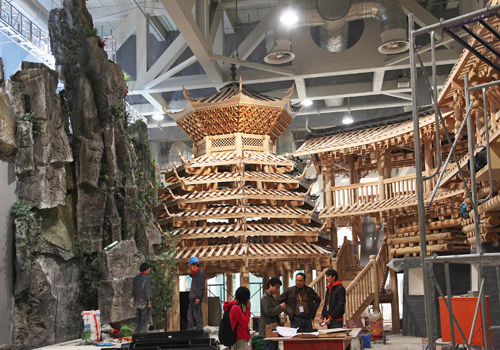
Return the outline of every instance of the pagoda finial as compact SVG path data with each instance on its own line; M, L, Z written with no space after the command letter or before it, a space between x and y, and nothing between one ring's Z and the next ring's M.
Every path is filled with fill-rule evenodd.
M236 70L236 66L235 64L231 64L231 69L230 67L231 72L230 77L231 77L231 81L236 81L236 75L237 77Z

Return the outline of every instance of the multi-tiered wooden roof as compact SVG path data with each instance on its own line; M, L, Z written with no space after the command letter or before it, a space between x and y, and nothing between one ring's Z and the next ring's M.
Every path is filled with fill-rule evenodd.
M312 184L303 181L306 169L298 168L292 160L274 153L277 138L287 127L298 110L290 103L291 89L289 95L281 99L262 95L237 82L231 82L214 95L197 100L189 98L189 92L184 92L189 104L182 112L169 114L194 142L194 157L188 160L181 158L182 164L162 172L167 183L166 187L157 191L162 202L153 211L161 228L170 231L179 241L176 258L179 263L186 263L192 255L198 257L208 273L237 272L246 267L250 272L263 273L272 265L280 270L298 269L308 266L321 269L330 263L330 251L318 244L318 236L322 225L311 218L315 208L310 196Z

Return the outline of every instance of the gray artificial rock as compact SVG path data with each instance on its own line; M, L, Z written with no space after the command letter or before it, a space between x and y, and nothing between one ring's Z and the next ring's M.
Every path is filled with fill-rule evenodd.
M16 149L15 134L15 120L14 115L12 110L12 106L9 100L7 95L0 93L0 159L7 160L11 155L15 153Z
M94 252L98 252L102 250L102 236L105 212L106 194L102 190L88 186L82 186L78 188L76 212L78 231L78 235L80 246L82 253L86 254Z
M100 272L103 279L107 279L111 280L134 276L138 274L140 265L142 262L134 240L124 240L119 243L109 251L101 251L98 255Z
M139 210L138 206L137 197L138 191L137 186L129 186L125 188L124 205L124 230L123 239L125 240L134 239L136 236L138 223L142 222L143 217L143 213Z
M122 220L119 214L116 204L114 193L113 191L108 191L106 198L106 205L105 212L106 218L109 223L109 229L111 233L111 241L122 241Z
M109 251L103 251L98 254L100 272L103 278L99 287L99 306L101 313L101 320L103 323L118 322L135 317L135 309L132 297L132 282L134 277L140 272L139 267L142 262L135 243L132 239L127 241L122 241L116 246Z
M18 189L19 197L27 202L32 206L41 209L52 208L56 206L65 204L66 192L66 185L65 170L63 166L36 166L34 170L30 172L29 176L25 176L20 178Z
M128 277L126 278L121 278L113 280L107 280L101 281L98 291L99 299L99 308L102 323L106 323L119 322L131 319L135 317L135 308L132 296L132 287L133 277Z
M94 187L98 187L98 184L101 166L101 158L103 154L103 148L100 142L82 137L79 138L80 143L79 160L79 170L78 185L87 184Z

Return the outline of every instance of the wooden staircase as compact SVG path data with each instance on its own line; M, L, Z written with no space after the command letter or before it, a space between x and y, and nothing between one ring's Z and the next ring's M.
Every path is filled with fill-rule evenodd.
M345 239L336 259L331 266L326 268L309 284L323 300L317 312L313 327L318 328L326 291L326 284L325 275L327 270L331 268L335 268L339 274L339 279L343 284L346 289L346 305L344 318L344 322L347 323L359 317L368 306L373 303L377 308L380 300L380 293L385 283L388 273L387 263L389 262L389 251L385 239L376 257L371 255L370 261L365 267L359 267L359 259L354 252L354 243ZM387 296L383 301L387 303Z

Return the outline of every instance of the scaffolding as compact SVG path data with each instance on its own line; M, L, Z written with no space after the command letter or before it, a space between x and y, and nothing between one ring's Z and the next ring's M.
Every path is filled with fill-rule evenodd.
M435 34L438 29L447 34L495 71L500 72L498 65L500 54L493 43L488 41L480 32L487 32L500 41L500 33L487 22L487 18L497 15L500 5L494 5L471 13L415 30L413 14L409 14L409 35L411 82L414 135L419 227L425 228L426 224L423 182L439 175L428 206L430 206L448 165L452 159L456 163L467 194L471 201L474 221L476 248L475 254L427 257L426 234L420 234L421 259L424 290L424 301L426 320L426 332L430 349L435 350L435 338L433 333L428 264L443 263L445 268L446 297L433 276L433 283L448 309L450 324L455 324L463 341L469 350L479 312L481 309L481 319L483 327L484 349L491 350L490 330L500 329L500 326L489 326L486 304L484 266L495 266L498 285L500 291L500 253L485 253L481 245L478 205L488 200L493 195L492 176L486 97L486 89L496 85L500 85L500 81L496 81L469 87L468 75L464 75L465 107L465 116L453 143L439 108L435 54L436 48ZM454 315L451 295L450 263L477 265L479 297L470 334L465 335ZM438 155L438 166L433 175L422 176L422 154L419 127L419 107L417 87L417 62L420 66L429 90L434 107L436 128L436 147ZM482 90L483 94L485 121L485 145L474 145L475 138L471 114L472 102L469 95L476 90ZM490 183L490 193L486 198L478 200L476 182L475 154L477 149L486 149L488 176ZM466 125L467 131L470 177L470 190L455 150L458 139ZM430 48L416 48L415 37L424 34L430 35L430 46L432 66L432 79L428 75L419 53ZM452 146L444 164L442 166L441 148L440 123L448 142ZM479 45L474 47L454 31L459 28L466 34L472 37ZM456 348L454 326L450 327L452 349Z

